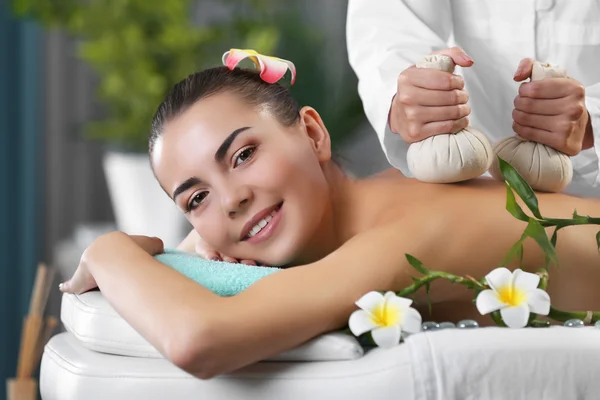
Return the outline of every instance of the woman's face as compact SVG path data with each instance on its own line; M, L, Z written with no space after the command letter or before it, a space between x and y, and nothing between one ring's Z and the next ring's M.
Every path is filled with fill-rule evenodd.
M227 256L258 261L267 265L284 265L304 257L318 237L329 203L329 188L322 167L330 158L329 136L317 113L312 108L303 108L299 124L285 128L266 110L257 110L233 94L224 92L201 100L165 125L163 135L156 144L152 157L154 171L162 187L171 197L206 243Z

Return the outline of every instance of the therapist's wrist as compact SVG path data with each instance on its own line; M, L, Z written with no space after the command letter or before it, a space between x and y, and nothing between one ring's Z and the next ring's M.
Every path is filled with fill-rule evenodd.
M418 141L418 139L412 137L411 132L410 126L407 125L405 110L405 106L401 102L401 101L396 93L392 99L391 104L388 115L388 126L391 132L399 136L408 143Z
M592 119L589 113L590 112L585 111L588 113L588 116L586 128L584 136L582 143L582 150L585 150L594 147L594 135L592 123Z
M397 94L395 94L392 99L389 110L388 111L388 126L391 132L395 134L399 134L398 123L397 119L395 116L396 112L395 114L393 111L395 107L395 103Z

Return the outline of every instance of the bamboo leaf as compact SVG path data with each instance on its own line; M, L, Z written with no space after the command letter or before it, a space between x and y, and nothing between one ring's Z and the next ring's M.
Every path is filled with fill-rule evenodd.
M543 219L539 211L538 201L532 188L509 163L498 157L501 172L506 181L515 191L531 211L536 218Z
M523 236L511 247L503 260L500 265L500 268L509 264L513 258L518 257L519 257L520 261L518 262L521 262L523 253L523 241L526 239L527 235L523 234Z
M416 270L422 274L427 275L431 271L425 267L424 266L422 262L415 257L409 254L405 254L406 259L407 259L411 266L413 266Z
M530 219L529 223L524 233L528 236L534 239L542 249L548 258L553 262L558 263L558 260L555 249L547 235L543 227L538 221L534 219Z
M558 230L560 229L559 226L556 226L556 227L551 238L551 244L555 247L556 247L557 237Z
M521 207L516 201L516 199L510 185L507 183L505 183L507 192L506 209L516 218L524 222L528 222L529 216L525 214Z
M523 261L524 251L522 244L519 247L517 255L519 262L519 266L521 266Z

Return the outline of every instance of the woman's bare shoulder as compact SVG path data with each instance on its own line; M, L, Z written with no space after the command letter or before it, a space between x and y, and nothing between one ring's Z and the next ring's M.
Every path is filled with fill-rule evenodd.
M477 214L500 212L505 214L506 210L507 189L504 182L487 177L481 177L464 182L445 184L424 183L412 178L407 178L399 170L389 169L366 179L373 195L373 204L380 208L382 221L387 221L391 218L403 217L408 213L425 212L429 214L437 212L445 213L454 212L467 212ZM536 193L541 213L549 217L560 218L568 218L576 208L580 214L584 213L600 215L600 199L576 197L563 193ZM521 201L517 200L524 207Z

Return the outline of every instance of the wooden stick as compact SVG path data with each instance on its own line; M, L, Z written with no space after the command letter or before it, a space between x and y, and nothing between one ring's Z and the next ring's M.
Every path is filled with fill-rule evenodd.
M9 379L6 381L7 399L10 400L36 400L38 396L38 384L37 380L33 379L24 379L20 380L16 379Z
M25 347L27 342L26 340L28 333L27 334L28 328L28 321L27 317L24 317L22 326L20 343L20 347L18 361L16 376L21 378L24 377L25 359L24 355L25 351Z
M22 352L19 356L20 360L22 357L21 369L17 371L17 379L26 379L31 378L34 359L35 359L35 352L37 343L40 335L42 324L42 318L38 315L28 315L26 322L26 326L25 345Z
M38 266L36 277L30 301L29 315L40 315L43 313L42 306L43 296L46 285L47 271L48 273L47 267L42 262Z
M36 352L36 360L34 364L34 369L40 364L44 349L45 346L53 335L54 329L59 325L58 319L52 316L46 317L46 322L44 332L39 342L38 341L38 346Z
M25 319L21 340L19 358L17 368L17 378L22 379L31 377L33 365L36 355L35 353L41 332L44 296L44 292L47 284L48 269L43 263L39 263L30 300L29 314Z
M54 285L53 285L55 273L55 268L47 268L47 274L45 278L45 285L43 289L40 306L40 315L44 315L50 293Z

